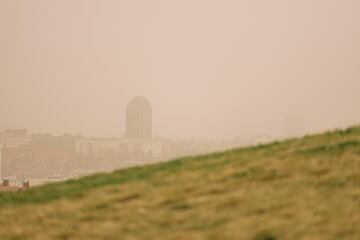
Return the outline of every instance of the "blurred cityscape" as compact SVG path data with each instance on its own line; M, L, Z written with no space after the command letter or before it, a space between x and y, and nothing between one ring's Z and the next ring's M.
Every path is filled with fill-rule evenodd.
M152 129L152 111L150 102L143 97L135 97L128 105L126 111L126 130L124 136L108 138L102 137L88 137L81 135L64 134L60 136L54 136L50 134L29 134L26 129L7 129L0 133L0 176L14 186L29 178L34 185L46 182L57 181L86 175L98 172L104 172L126 167L163 161L185 156L189 156L225 150L241 146L262 143L272 140L269 136L261 135L246 139L235 138L231 140L213 141L187 140L179 140L160 138L153 138Z

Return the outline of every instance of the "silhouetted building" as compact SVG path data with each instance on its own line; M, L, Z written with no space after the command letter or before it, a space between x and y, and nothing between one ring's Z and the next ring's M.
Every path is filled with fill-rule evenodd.
M127 105L126 124L126 131L125 136L126 138L145 139L152 139L152 111L150 102L146 98L142 97L136 97Z

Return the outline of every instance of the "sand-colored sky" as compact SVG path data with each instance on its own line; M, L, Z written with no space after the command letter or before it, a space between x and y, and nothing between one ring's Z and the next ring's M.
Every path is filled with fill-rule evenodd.
M133 96L144 95L152 103L154 115L154 133L159 136L179 138L228 138L253 134L281 135L289 122L295 121L302 132L311 132L360 123L360 0L151 0L15 0L0 0L0 130L8 128L27 128L33 132L72 133L99 136L120 136L124 133L126 104Z

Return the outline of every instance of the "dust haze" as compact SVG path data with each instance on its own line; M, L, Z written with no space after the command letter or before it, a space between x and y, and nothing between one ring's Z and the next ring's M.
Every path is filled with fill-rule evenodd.
M288 123L296 123L297 134L302 134L358 124L360 120L359 104L360 100L360 29L359 0L313 0L297 1L279 0L269 1L231 0L219 1L197 0L170 1L166 0L78 1L53 1L47 0L25 1L1 0L0 5L0 129L25 128L33 133L74 134L80 133L88 136L121 137L125 134L126 106L135 96L145 96L151 104L153 113L153 135L167 138L224 139L260 134L275 136L285 136Z

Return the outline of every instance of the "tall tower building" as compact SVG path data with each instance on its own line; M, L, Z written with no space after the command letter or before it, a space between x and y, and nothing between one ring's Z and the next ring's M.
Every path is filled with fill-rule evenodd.
M152 139L152 111L150 102L146 98L142 97L136 97L131 101L130 101L127 107L126 122L126 130L125 137L129 138L142 139Z

